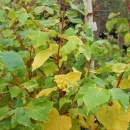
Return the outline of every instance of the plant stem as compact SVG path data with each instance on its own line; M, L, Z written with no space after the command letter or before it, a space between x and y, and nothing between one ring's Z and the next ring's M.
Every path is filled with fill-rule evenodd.
M60 21L58 25L58 28L59 34L62 34L64 30L64 18L66 6L66 0L63 0L63 5L64 7L62 17L62 22L61 19L61 8L60 10L61 4L60 0L57 0L57 4L59 8L59 17ZM62 74L60 64L60 50L62 46L63 38L60 38L58 49L57 55L57 59L58 73L61 74ZM63 92L60 88L59 92L60 98L63 98L64 96L64 90ZM62 116L64 113L64 105L61 109ZM60 26L61 24L62 28L60 30Z
M22 89L27 92L30 97L35 98L24 86L16 86ZM22 84L22 82L17 78L16 77L10 70L10 72L11 74L14 79L20 84Z
M33 60L32 61L32 56L33 46L31 45L30 53L29 66L28 65L29 69L29 79L33 78L32 77L32 72L30 68L31 68L31 64Z
M82 68L82 75L84 72L84 68L86 67L87 61L85 61Z
M61 37L60 40L58 48L57 58L57 62L59 73L60 74L61 74L61 70L59 69L61 69L60 66L60 51L62 44L63 39Z
M71 52L70 55L68 57L67 63L65 69L64 68L64 73L66 73L68 71L71 58L70 60L70 58L72 54Z
M13 110L14 110L14 109L8 101L4 98L3 94L0 94L1 99Z
M72 99L72 103L69 103L69 105L67 109L63 114L65 114L69 112L67 111L71 108L70 107L74 100L76 95L80 89L80 87L79 87L76 92Z
M62 28L61 35L63 33L64 29L64 19L66 6L66 0L64 0L63 3L64 9L63 9L62 22Z
M14 112L13 114L8 116L1 120L0 121L1 122L3 122L15 114Z
M64 7L62 17L62 21L59 22L58 26L59 34L62 34L64 30L64 18L66 6L66 0L63 0L63 5ZM60 75L61 73L61 69L60 71L61 68L59 63L60 59L60 55L59 57L61 46L62 46L63 38L60 38L58 49L57 58L57 62L59 73ZM59 11L59 19L61 16L61 11L60 8L61 7L60 3L61 5L60 0L58 0L57 3L58 3ZM60 31L60 24L62 24L62 28Z
M91 58L88 63L88 72L87 76L89 77L90 75L90 69L92 61Z
M35 20L31 18L30 18L32 22L33 22L35 26L41 30L45 31L45 30L41 25L37 24ZM26 6L25 8L27 12L28 14L29 12L27 8Z
M124 74L124 72L122 72L119 77L118 80L116 88L119 88L119 86L121 82L122 78Z

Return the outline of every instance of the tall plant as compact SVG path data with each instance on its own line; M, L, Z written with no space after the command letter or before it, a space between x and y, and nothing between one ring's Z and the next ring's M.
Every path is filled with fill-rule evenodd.
M83 5L76 5L70 0L25 0L27 1L19 0L1 0L0 3L0 50L0 130L23 130L70 130L80 130L81 127L93 130L103 129L114 130L127 130L130 119L129 94L130 84L130 77L129 73L130 71L129 58L125 57L125 61L122 57L122 52L117 45L112 45L106 40L102 40L94 41L92 30L88 28L88 27L79 16L79 14L83 16L85 15L82 9ZM92 60L95 60L95 69L93 70L90 66Z

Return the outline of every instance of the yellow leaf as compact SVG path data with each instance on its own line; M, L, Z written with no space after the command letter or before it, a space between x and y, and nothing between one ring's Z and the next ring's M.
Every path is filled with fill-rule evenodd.
M66 84L65 83L65 74L61 74L63 75L55 75L54 79L55 77L55 80L56 84L57 82L57 86L61 89L64 89Z
M99 120L100 123L104 125L104 127L108 130L127 130L129 123L130 114L129 114L125 112L124 111L120 105L117 101L113 101L113 105L111 106L104 106L100 109L99 110L96 115L98 120Z
M74 72L70 72L65 75L65 74L60 75L56 75L55 77L55 81L56 81L58 87L64 91L68 92L69 90L68 91L69 87L75 86L73 85L78 85L77 82L80 78L82 73L78 71L73 70L75 71Z
M77 72L79 71L75 72L71 72L67 74L66 75L66 79L68 83L68 85L78 85L77 82L80 78L81 76L81 72Z
M92 129L90 130L98 130L98 124L94 123L95 119L95 118L92 114L86 121L86 123L90 126L88 127Z
M60 60L60 68L62 64L64 61L67 61L67 56L65 56L61 59Z
M127 66L126 64L121 63L117 63L113 65L112 68L113 72L118 73L120 73L124 72Z
M39 54L38 52L34 58L34 60L32 66L32 71L33 71L44 64L44 63L53 53L51 49L47 49L42 51L39 52Z
M75 118L74 120L72 117L72 126L70 130L81 130L80 126L77 119Z
M130 80L130 74L128 77L128 80Z
M90 117L86 119L86 122L85 119L81 116L79 116L79 123L83 128L87 128L93 130L98 130L98 126L95 122L94 124L95 118L92 114Z
M41 91L36 95L36 99L37 98L44 96L47 96L52 92L57 90L57 87L52 87L54 88L48 88Z
M125 89L130 88L130 80L128 79L125 79L121 80L121 82L119 86L121 87L119 88Z
M71 118L67 116L64 115L62 116L61 117L56 109L53 109L51 113L49 114L48 119L49 117L49 122L44 123L44 130L70 130L72 126Z
M75 36L72 36L68 37L68 40L75 43L75 44L79 45L83 45L82 41L79 37Z
M130 105L126 113L127 116L130 123Z
M79 116L79 124L84 128L89 128L89 126L86 122L84 118L81 116Z

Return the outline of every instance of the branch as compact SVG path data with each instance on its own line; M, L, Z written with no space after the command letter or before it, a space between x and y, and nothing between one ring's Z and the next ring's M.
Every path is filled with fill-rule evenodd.
M73 102L76 96L76 95L80 89L80 87L79 87L76 92L73 98L72 97L72 102ZM72 103L69 103L69 105L67 109L63 114L64 114L68 113L68 109L69 110Z
M90 71L92 60L90 58L90 61L88 63L88 72L87 77L91 76L90 75Z
M15 114L16 113L14 113L10 115L1 120L0 121L1 122L3 122Z
M64 5L62 6L64 6L62 19L62 28L61 35L63 33L64 29L64 18L66 6L66 0L63 1Z
M3 94L0 94L1 99L13 110L14 110L14 109L8 101L4 98Z
M122 72L118 78L118 82L116 88L119 88L119 86L121 82L122 78L124 74L124 72Z
M59 46L58 47L57 60L57 64L59 72L60 75L61 73L61 71L60 68L61 70L60 65L60 51L62 44L63 39L61 37L60 39Z
M24 86L16 86L22 89L27 92L30 97L35 98ZM20 84L22 84L22 82L17 78L16 77L11 71L9 71L14 79Z
M84 73L84 69L86 66L87 62L86 60L83 64L82 71L82 75Z

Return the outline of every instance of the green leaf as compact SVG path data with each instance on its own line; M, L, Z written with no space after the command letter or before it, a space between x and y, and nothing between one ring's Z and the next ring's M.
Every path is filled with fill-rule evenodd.
M4 22L6 17L5 12L6 14L5 10L0 10L0 22Z
M17 18L16 16L16 12L12 10L9 10L8 17L9 18L13 21Z
M22 25L26 24L25 23L25 22L29 16L29 14L21 12L17 13L16 16L17 16L19 21L21 24Z
M14 86L10 88L9 91L11 95L12 98L16 97L17 95L23 91L22 89L16 86Z
M48 18L47 20L45 19L40 21L42 22L40 22L43 26L47 27L54 26L58 23L59 23L59 20L57 19Z
M36 99L32 101L28 104L27 109L26 111L28 116L33 119L37 121L44 121L44 122L48 121L48 117L47 117L49 113L50 113L53 108L53 103L51 101L47 101L41 100L43 98L38 98L40 99Z
M112 67L107 65L102 68L100 68L96 70L94 70L94 73L100 74L106 72L112 72Z
M57 67L54 62L50 62L45 64L44 63L43 70L45 74L45 75L49 76L53 76L56 70L57 71L58 70Z
M33 71L43 65L46 60L53 54L52 50L48 49L41 51L37 53L37 54L34 58L34 60L32 66L32 71Z
M83 98L85 105L88 109L90 111L96 107L105 103L109 101L110 97L110 92L109 94L108 90L102 88L96 87L92 88L90 88L85 94Z
M77 34L76 33L73 28L67 28L69 29L65 30L64 34L68 36L72 36Z
M116 13L111 12L113 13L109 13L111 14L107 17L110 19L112 19L120 14L119 12L115 14Z
M85 14L82 10L78 9L77 5L76 7L71 1L70 4L71 8L80 12L81 14L85 16Z
M4 37L8 37L13 34L13 31L9 29L6 29L6 31L5 29L3 33Z
M126 67L126 64L121 63L117 63L113 65L112 68L113 72L117 73L121 73L125 71Z
M26 109L25 111L23 107L18 107L14 110L12 111L15 113L12 117L11 122L13 126L16 122L17 123L31 128L33 127L33 125L31 121L26 112Z
M115 19L113 19L111 20L106 23L106 27L109 32L112 30L115 23L116 22Z
M43 12L45 8L45 6L39 6L35 8L34 7L34 12L37 14L39 14Z
M129 29L129 24L127 19L125 18L118 18L117 21L117 31L120 32L128 31Z
M3 106L5 107L1 107L0 110L0 120L2 120L2 119L6 118L6 117L8 114L10 110L11 109L7 106Z
M105 88L105 84L106 85L104 81L101 79L97 77L95 77L92 81L96 83L99 87L101 87Z
M35 88L38 88L38 84L36 80L27 80L29 81L22 84L28 91L29 89L29 92L34 91Z
M66 98L61 98L59 102L60 109L64 104L68 103L72 103L70 102L72 101Z
M45 9L48 13L52 15L53 13L54 15L54 10L51 8L46 6Z
M57 0L44 0L43 4L45 5L49 5L56 4Z
M128 46L130 45L130 32L128 32L125 36L125 45Z
M102 43L111 44L107 41L109 40L98 40L93 43L94 44L104 44Z
M79 49L80 53L82 53L84 55L88 62L90 60L91 56L91 51L89 46L85 44L81 47L81 45Z
M49 34L49 32L43 32L39 30L30 30L29 33L28 37L32 40L32 43L35 48L36 48L42 45L45 45L47 40L48 40Z
M17 53L13 51L8 51L10 52L0 52L0 60L8 69L12 70L18 68L24 68L25 66L23 61L19 54L17 54Z
M118 100L119 102L122 106L125 111L128 109L129 103L129 98L128 94L125 93L122 89L118 88L114 88L110 90L110 94L112 95L112 99L114 100Z

